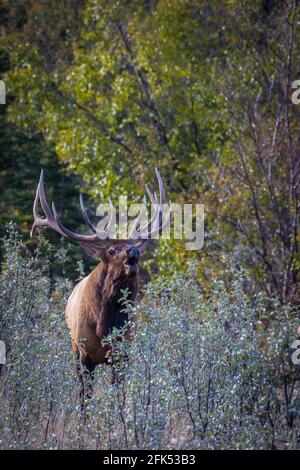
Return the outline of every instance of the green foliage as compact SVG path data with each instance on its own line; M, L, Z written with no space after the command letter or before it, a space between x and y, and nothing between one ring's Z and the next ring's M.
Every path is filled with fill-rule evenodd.
M46 54L34 36L29 50L27 43L20 43L19 36L13 36L18 45L10 50L12 67L6 78L12 83L18 104L27 103L22 116L13 105L10 109L12 118L23 125L29 126L33 123L55 146L61 161L67 162L69 169L81 173L93 193L124 190L132 192L132 174L137 177L152 177L154 163L159 163L162 170L173 168L170 176L171 190L188 192L189 182L200 177L198 165L193 164L196 156L208 160L220 146L225 131L222 116L216 117L219 95L212 83L203 76L201 59L207 51L201 42L205 34L197 36L198 23L195 18L206 10L203 6L189 6L189 2L161 2L157 9L151 8L145 11L137 1L132 4L116 2L113 6L103 2L89 1L84 11L84 23L79 40L72 44L72 62L60 71L61 57L57 57L56 48ZM57 65L50 72L45 64L46 59ZM201 52L201 57L190 57L196 50ZM182 41L189 31L193 36ZM180 43L181 54L175 53ZM21 87L13 86L21 82Z
M1 446L9 448L20 447L25 448L45 445L51 447L53 423L59 421L62 434L72 408L76 411L76 405L70 406L70 399L76 403L76 396L75 378L68 371L75 366L70 350L70 340L66 329L62 321L63 315L62 306L65 302L69 288L65 281L59 282L50 290L49 266L45 258L47 251L47 245L39 245L32 256L29 252L17 233L12 231L10 238L5 241L6 255L1 276L1 294L0 337L5 341L7 348L7 364L1 374L1 401L2 405L0 431Z
M206 300L195 280L196 265L192 262L186 275L176 274L149 284L139 305L133 308L126 301L126 291L122 297L135 325L133 342L124 341L119 346L118 353L126 353L128 358L125 368L116 371L124 376L119 386L109 384L109 366L98 367L95 380L95 392L87 408L88 420L84 420L79 410L79 388L76 380L75 365L63 312L70 285L64 278L51 289L45 257L46 246L42 243L32 257L15 233L5 241L6 257L1 276L0 313L0 336L8 345L7 365L1 371L0 394L2 404L0 415L0 447L5 448L21 448L174 449L291 449L299 447L299 367L291 363L291 345L296 336L297 320L293 309L269 301L261 292L251 297L245 294L245 288L250 281L241 271L237 272L232 282L226 287L221 280L215 280L213 296ZM115 330L106 341L111 342L123 333Z
M32 208L41 168L45 170L47 185L47 190L57 202L65 223L69 226L82 224L82 219L78 212L79 201L77 189L81 182L79 178L66 175L66 170L58 161L57 155L53 149L45 140L41 134L18 127L15 123L9 122L7 114L7 106L0 105L0 154L1 158L0 165L0 182L1 190L0 213L0 237L4 237L6 224L13 221L28 239L33 220ZM60 246L57 250L57 258L61 249L67 250L68 256L68 262L65 268L68 275L72 278L77 261L81 258L87 265L87 260L79 248L69 244L65 244L53 232L48 231L47 237ZM0 48L0 76L10 68L8 53ZM51 269L53 275L59 273L60 268L53 253ZM13 103L14 99L10 93L11 89L8 86L8 103ZM27 243L34 249L37 243L33 240Z
M208 238L216 237L209 251L200 252L199 278L209 290L211 286L205 271L207 264L217 277L224 268L220 260L220 252L235 250L238 243L241 253L248 249L248 257L239 258L256 281L270 296L277 295L282 302L298 301L297 286L299 279L299 169L296 152L299 129L299 107L291 105L290 97L292 77L297 78L299 49L299 7L294 0L284 2L246 1L165 0L146 2L109 2L98 0L51 2L31 2L21 7L18 2L4 2L5 11L1 42L9 55L10 66L5 76L14 99L8 107L8 116L13 124L34 132L40 132L69 172L81 176L90 195L98 200L111 194L113 201L124 191L134 200L144 191L143 182L152 180L154 165L158 165L167 183L169 197L178 202L205 202ZM191 254L185 252L182 243L173 243L158 263L163 268L172 263L174 250L178 251L174 268L184 266Z

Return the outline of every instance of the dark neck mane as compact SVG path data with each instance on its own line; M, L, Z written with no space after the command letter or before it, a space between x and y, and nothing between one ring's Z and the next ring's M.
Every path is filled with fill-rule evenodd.
M124 307L124 303L119 301L124 295L121 291L127 288L129 292L128 300L134 301L137 293L137 287L138 283L136 275L129 277L125 276L122 272L116 272L109 269L108 265L101 263L92 272L88 278L83 297L83 302L84 314L88 320L90 326L96 329L97 336L101 338L111 332L113 328L121 328L128 319L128 314L121 311Z

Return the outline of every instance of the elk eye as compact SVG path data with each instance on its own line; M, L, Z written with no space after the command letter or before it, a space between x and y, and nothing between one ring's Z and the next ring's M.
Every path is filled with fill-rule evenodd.
M112 247L110 247L107 251L107 252L110 256L114 256L116 254L116 250Z

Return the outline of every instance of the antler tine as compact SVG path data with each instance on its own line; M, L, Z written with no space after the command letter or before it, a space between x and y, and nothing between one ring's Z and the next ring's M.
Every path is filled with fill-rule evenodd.
M153 216L148 223L147 222L144 226L140 227L139 233L141 237L147 230L148 236L151 232L151 227L153 227L153 225L157 217L157 216L159 209L158 204L155 204L154 209L154 214Z
M159 185L160 199L160 204L165 204L167 201L166 196L162 179L160 174L156 166L155 169L155 170Z
M31 236L33 236L35 228L39 226L50 227L61 235L68 237L73 241L82 242L97 242L98 245L101 244L105 245L105 240L100 240L96 234L90 235L85 235L79 234L70 230L65 227L60 220L55 207L54 203L52 203L52 212L49 206L46 197L44 187L44 173L42 169L41 171L40 178L33 207L34 223L31 232ZM41 217L38 212L38 206L39 202L44 212L46 217L44 218Z
M146 207L146 196L144 196L143 200L143 204L140 212L134 223L134 224L128 236L129 239L131 239L133 235L136 231L142 217L145 209Z
M86 223L97 236L102 240L108 237L109 237L109 233L112 225L114 221L114 215L116 211L112 203L111 199L109 199L110 207L110 217L106 227L104 231L99 229L99 228L92 223L87 213L87 211L84 205L82 194L80 194L80 203L81 209L84 219Z
M87 211L84 205L83 198L82 194L79 195L79 196L81 211L84 219L89 228L95 233L96 233L96 227L91 221L87 213Z
M155 191L154 194L154 198L158 206L158 210L156 213L156 217L153 222L151 226L151 231L149 235L150 238L154 236L154 234L158 233L160 229L162 229L161 225L162 223L164 208L163 206L166 202L166 197L162 179L160 174L157 168L155 166L155 171L157 178L159 186L159 202L158 204L158 199Z
M30 233L30 237L32 238L34 234L35 228L37 227L38 223L39 216L38 212L38 208L39 190L39 184L37 187L36 194L33 206L33 210L34 220Z
M164 205L166 204L166 196L162 179L160 174L157 168L155 168L157 178L159 187L159 203L156 192L153 194L147 185L145 185L148 194L152 204L155 206L155 210L154 215L149 223L147 224L139 230L140 236L147 230L148 238L154 237L161 230L166 227L169 222L170 222L170 218L172 210L172 207L170 203L169 215L164 223L163 222Z
M144 242L151 238L154 238L159 232L161 230L165 229L170 223L171 214L173 210L173 208L171 202L169 203L169 212L165 222L155 229L150 232L150 234L148 231L148 238L139 240L137 244L136 245L137 247L141 246ZM148 230L152 223L150 220ZM158 211L157 209L156 213L156 215ZM142 231L140 234L142 235ZM152 221L154 219L153 217Z
M33 208L34 222L30 234L31 238L32 237L37 226L38 227L47 226L52 228L58 232L59 234L63 235L63 232L57 226L53 215L50 209L45 196L44 185L44 172L45 171L41 170L40 177L36 192L36 196L34 202ZM39 214L38 209L39 202L47 218L42 218Z
M145 184L145 187L152 204L154 205L158 203L157 196L156 198L156 193L153 194L147 184Z
M39 197L41 205L42 208L46 216L47 219L48 217L50 221L54 220L53 215L48 204L45 194L44 183L44 170L41 170L40 179L38 187L39 191Z
M112 202L111 198L109 198L110 210L110 218L106 227L105 231L109 237L109 235L110 231L114 222L116 214L116 210Z

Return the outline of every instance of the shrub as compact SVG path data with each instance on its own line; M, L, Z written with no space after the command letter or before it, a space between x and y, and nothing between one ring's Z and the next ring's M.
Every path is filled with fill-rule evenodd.
M71 351L69 333L64 320L64 308L71 285L64 278L50 281L48 263L44 253L48 248L43 240L34 253L30 254L14 232L5 242L6 256L2 267L0 300L1 304L0 337L5 340L8 348L7 365L2 369L1 380L0 442L2 448L60 448L159 449L232 448L236 449L299 448L300 401L299 392L299 367L291 362L291 345L296 335L297 320L293 309L266 298L261 292L250 298L246 293L247 280L241 271L233 275L233 281L227 287L218 279L209 298L204 297L194 278L195 266L192 262L186 275L175 273L166 278L160 278L146 287L142 300L134 307L127 303L124 291L124 309L128 309L135 326L134 339L130 344L124 340L118 348L129 356L120 385L109 385L109 370L107 366L97 367L94 394L87 408L88 420L83 419L79 404L79 385L76 378L74 358ZM107 341L111 342L123 332L113 331Z

